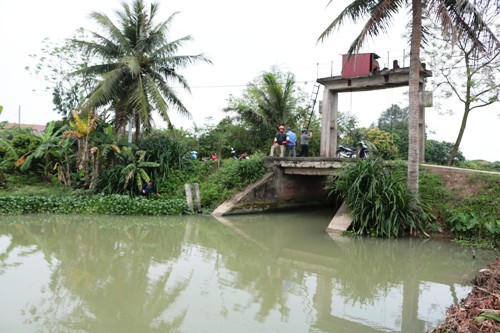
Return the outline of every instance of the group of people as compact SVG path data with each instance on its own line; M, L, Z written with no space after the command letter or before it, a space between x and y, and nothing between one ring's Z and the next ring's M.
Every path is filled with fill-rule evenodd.
M279 157L288 157L291 151L293 157L301 156L308 157L309 155L309 142L312 137L312 132L309 132L306 127L302 128L302 133L300 137L300 142L301 150L298 156L296 152L297 140L297 135L288 127L286 133L284 125L280 125L274 139L272 147L271 146L270 157L274 156L275 150L279 148Z

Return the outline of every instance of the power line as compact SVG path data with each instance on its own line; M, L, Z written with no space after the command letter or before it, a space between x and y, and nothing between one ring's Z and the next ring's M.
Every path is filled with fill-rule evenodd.
M246 87L252 84L253 83L249 83L245 84L225 85L214 85L194 86L190 86L190 89L201 89L220 88L231 88ZM296 81L294 82L298 84L305 83L312 83L317 81L315 80L307 80L303 81ZM287 82L277 82L277 84L284 84ZM172 87L175 88L184 88L179 86L177 87Z

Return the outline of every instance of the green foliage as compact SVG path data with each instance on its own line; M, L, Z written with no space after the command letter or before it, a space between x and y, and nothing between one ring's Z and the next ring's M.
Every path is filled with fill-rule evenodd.
M343 197L350 210L353 220L352 228L358 234L392 238L406 235L412 231L417 232L422 232L432 217L425 206L421 203L416 201L405 189L405 176L395 167L385 164L378 160L366 159L348 165L341 170L336 181L330 188L331 192L336 192Z
M482 324L483 321L487 319L489 319L498 323L500 323L500 315L494 313L484 312L479 316L475 318L475 319L478 324Z
M447 165L448 158L453 147L453 144L448 142L442 141L441 142L434 140L426 140L425 145L425 162L430 163L441 165ZM465 161L465 157L463 156L461 152L458 152L455 157L455 161L459 163Z
M468 161L458 162L456 165L457 167L469 169L482 170L489 171L500 172L500 161L492 162L481 160L475 160L473 161Z
M183 144L173 139L166 136L166 133L162 132L154 132L153 134L148 136L143 139L140 145L140 149L146 151L147 153L145 160L148 162L154 162L159 163L158 168L155 168L153 172L153 178L158 178L171 172L178 169L183 169L187 167L188 161L189 160L183 159L187 150Z
M398 154L398 158L404 159L408 158L408 108L402 108L397 105L393 104L381 114L378 120L378 128L383 131L390 133L392 136L392 141L397 147Z
M473 195L465 195L462 190L446 189L440 177L437 175L426 172L421 172L420 192L423 200L430 208L432 212L439 220L444 222L442 227L454 235L455 241L463 245L475 247L492 248L500 246L500 179L499 175L477 174L471 174L467 176L467 182L464 186L474 188Z
M484 248L494 248L500 246L500 219L498 219L485 213L478 214L474 213L464 213L451 210L449 214L446 224L449 229L455 236L457 241L463 244L466 243L475 247Z
M0 168L0 188L7 188L7 181L5 176L2 170Z
M33 163L35 170L40 170L46 180L50 180L53 166L58 160L60 156L60 131L55 129L55 122L50 122L47 126L44 133L37 135L33 135L33 143L30 150L20 157L16 162L16 166L18 166L22 172L29 170Z
M200 184L200 190L201 194L202 206L207 207L214 207L227 199L229 199L236 190L240 190L252 183L260 179L265 174L265 167L263 162L261 156L253 156L248 159L240 160L229 159L224 160L220 168L219 168Z
M339 112L338 119L338 136L339 141L342 145L347 146L353 147L360 141L364 140L365 132L364 128L357 128L359 120L352 113L346 112Z
M62 196L58 197L54 196L0 196L0 214L23 214L36 213L81 214L93 214L140 215L175 215L187 213L187 208L184 200L174 199L159 199L151 200L139 197L132 197L124 195L99 195L97 196Z
M0 132L0 163L6 172L11 173L18 171L18 168L14 165L21 155L22 156L30 151L35 149L37 141L35 135L30 132L29 129L23 129L15 127L7 129L2 129Z
M384 160L388 160L396 158L398 153L398 147L394 143L391 134L377 128L370 128L366 133L366 137L368 142L375 146L376 150L376 155Z
M81 101L89 94L92 83L92 78L88 75L70 75L70 73L89 66L92 55L88 53L84 53L79 50L69 38L61 41L53 41L48 38L45 38L39 54L32 54L28 55L36 62L33 66L27 66L25 69L31 74L38 78L42 77L47 84L45 91L52 90L52 100L55 111L62 115L65 120L71 117L72 110L76 109ZM81 39L85 37L83 29L79 28L73 36L73 39Z

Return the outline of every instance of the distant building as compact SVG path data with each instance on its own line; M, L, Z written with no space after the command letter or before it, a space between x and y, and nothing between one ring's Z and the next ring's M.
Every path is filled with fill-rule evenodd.
M26 129L30 129L33 134L42 134L45 132L46 126L44 125L26 124L8 123L5 127L6 129L11 128L17 128L15 127Z

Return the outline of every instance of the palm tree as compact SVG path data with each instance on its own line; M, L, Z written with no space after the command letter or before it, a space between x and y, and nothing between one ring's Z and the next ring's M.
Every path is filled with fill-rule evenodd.
M280 74L270 72L262 74L262 83L258 85L254 83L250 84L249 90L255 95L258 104L258 108L251 110L253 115L265 123L274 127L280 124L290 123L292 112L296 105L296 100L293 95L295 86L295 79L293 74L289 73L283 78L285 82L281 82Z
M274 66L269 72L265 72L248 85L247 89L242 98L230 98L228 107L223 110L227 112L235 112L240 119L258 129L259 132L274 132L276 128L279 124L287 124L291 126L295 125L297 114L295 111L298 107L300 97L296 97L297 93L295 77L292 73L284 73Z
M422 23L423 17L422 13L424 8L434 16L429 18L441 23L443 31L448 33L452 36L469 39L483 51L500 47L500 42L484 21L480 12L467 0L460 1L454 0L431 0L427 1L411 0L412 21L410 43L409 96L409 141L408 164L408 189L414 196L418 196L419 131L419 105L420 51L423 36ZM386 32L389 24L396 14L409 4L409 1L397 0L358 0L350 3L335 19L319 37L317 41L324 41L334 29L339 28L345 20L349 18L354 22L367 19L363 28L351 45L348 52L349 55L356 52L361 48L367 37L377 37L381 32ZM483 39L478 39L476 33L479 29L484 31ZM497 6L494 10L498 11L499 2L495 2L492 6Z
M136 142L140 138L141 125L148 132L152 127L152 112L156 110L169 127L173 128L169 115L171 108L176 110L181 114L190 118L190 114L169 83L175 83L190 93L190 89L186 80L177 70L199 61L211 63L203 54L195 55L177 55L178 50L186 42L191 40L190 35L170 42L168 38L169 28L176 13L172 14L167 20L157 24L153 23L158 12L159 5L153 2L147 10L144 0L134 0L131 5L122 2L123 12L116 11L120 21L116 26L106 14L92 11L91 17L104 30L105 34L91 32L93 40L72 40L86 51L98 57L98 64L77 71L73 74L89 74L101 77L98 83L82 107L90 109L111 104L115 112L115 126L122 127L128 122L133 120L136 128Z

